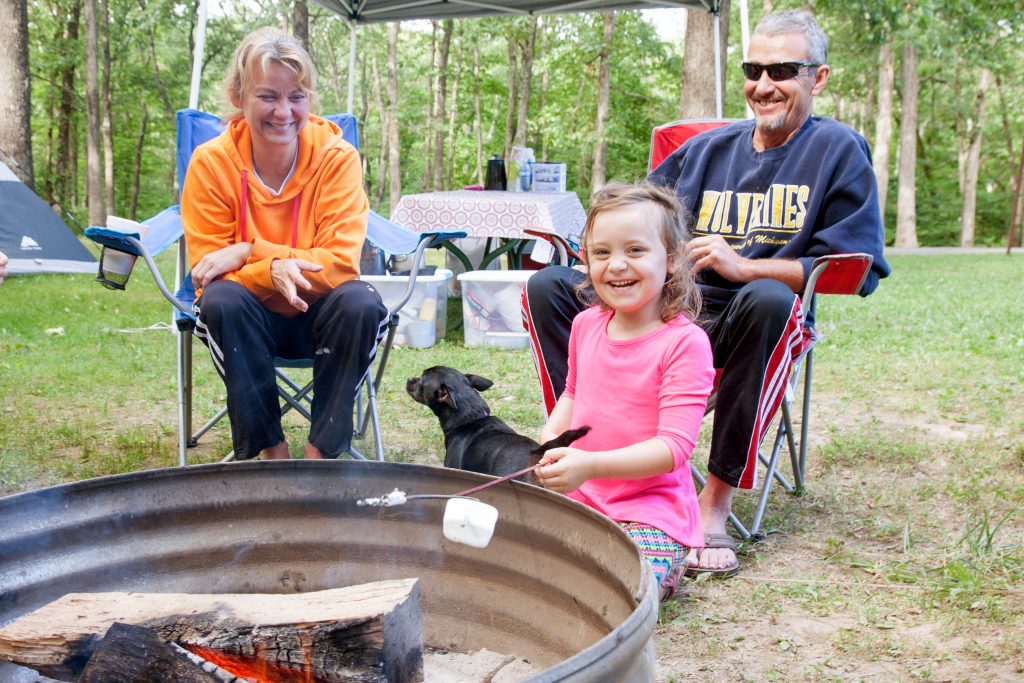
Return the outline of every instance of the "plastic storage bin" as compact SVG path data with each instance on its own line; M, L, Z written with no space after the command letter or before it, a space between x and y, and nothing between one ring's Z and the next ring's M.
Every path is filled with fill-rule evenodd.
M417 275L416 286L409 300L398 313L400 318L395 340L395 344L421 348L432 346L437 339L443 339L446 333L447 303L447 282L453 276L450 270L437 270L433 275L421 274ZM361 279L371 284L380 294L385 305L389 308L400 300L408 284L409 276L383 275L362 275Z
M508 349L524 349L529 347L529 336L522 323L521 300L524 286L531 275L537 271L515 270L502 270L496 271L484 270L459 274L457 278L462 287L464 338L466 347L484 347Z

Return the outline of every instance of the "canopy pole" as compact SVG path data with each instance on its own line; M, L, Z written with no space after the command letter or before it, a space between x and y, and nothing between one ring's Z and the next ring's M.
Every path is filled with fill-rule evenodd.
M198 11L196 31L196 39L189 100L189 107L193 109L198 109L198 101L205 43L205 37L207 18L207 0L200 0Z
M356 26L356 22L352 21L350 24L350 42L348 72L347 112L353 114L355 83L356 47L357 47Z
M713 13L713 46L715 70L715 81L716 91L715 96L716 118L723 119L723 81L721 63L720 17L720 13L717 7Z

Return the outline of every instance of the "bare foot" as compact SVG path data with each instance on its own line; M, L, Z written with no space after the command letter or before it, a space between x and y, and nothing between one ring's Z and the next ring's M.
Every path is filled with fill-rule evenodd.
M304 459L323 459L321 451L315 446L311 443L307 442L304 447Z
M263 450L260 457L264 460L286 460L291 458L291 457L288 447L287 441L282 441L275 445Z

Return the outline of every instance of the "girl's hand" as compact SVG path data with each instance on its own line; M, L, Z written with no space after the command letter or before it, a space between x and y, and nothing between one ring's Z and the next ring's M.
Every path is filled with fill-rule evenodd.
M590 471L590 464L593 454L589 452L569 447L553 449L545 453L540 462L540 467L534 470L544 487L563 494L574 491L583 483L591 478Z
M197 289L204 288L212 281L227 273L238 270L244 266L252 251L252 244L247 242L240 242L217 250L205 255L191 271L192 282Z
M308 304L298 296L297 290L298 286L307 291L312 290L312 286L302 273L306 271L311 272L316 272L323 269L322 265L301 259L276 259L271 263L270 274L274 286L285 298L289 304L301 312L308 310Z

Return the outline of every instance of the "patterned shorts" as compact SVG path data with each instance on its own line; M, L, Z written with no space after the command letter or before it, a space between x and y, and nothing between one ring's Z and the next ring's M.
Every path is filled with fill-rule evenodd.
M657 582L661 589L662 599L668 599L674 591L679 578L686 567L686 558L689 549L679 544L664 532L650 525L637 522L620 522L620 526L632 539L651 566Z

